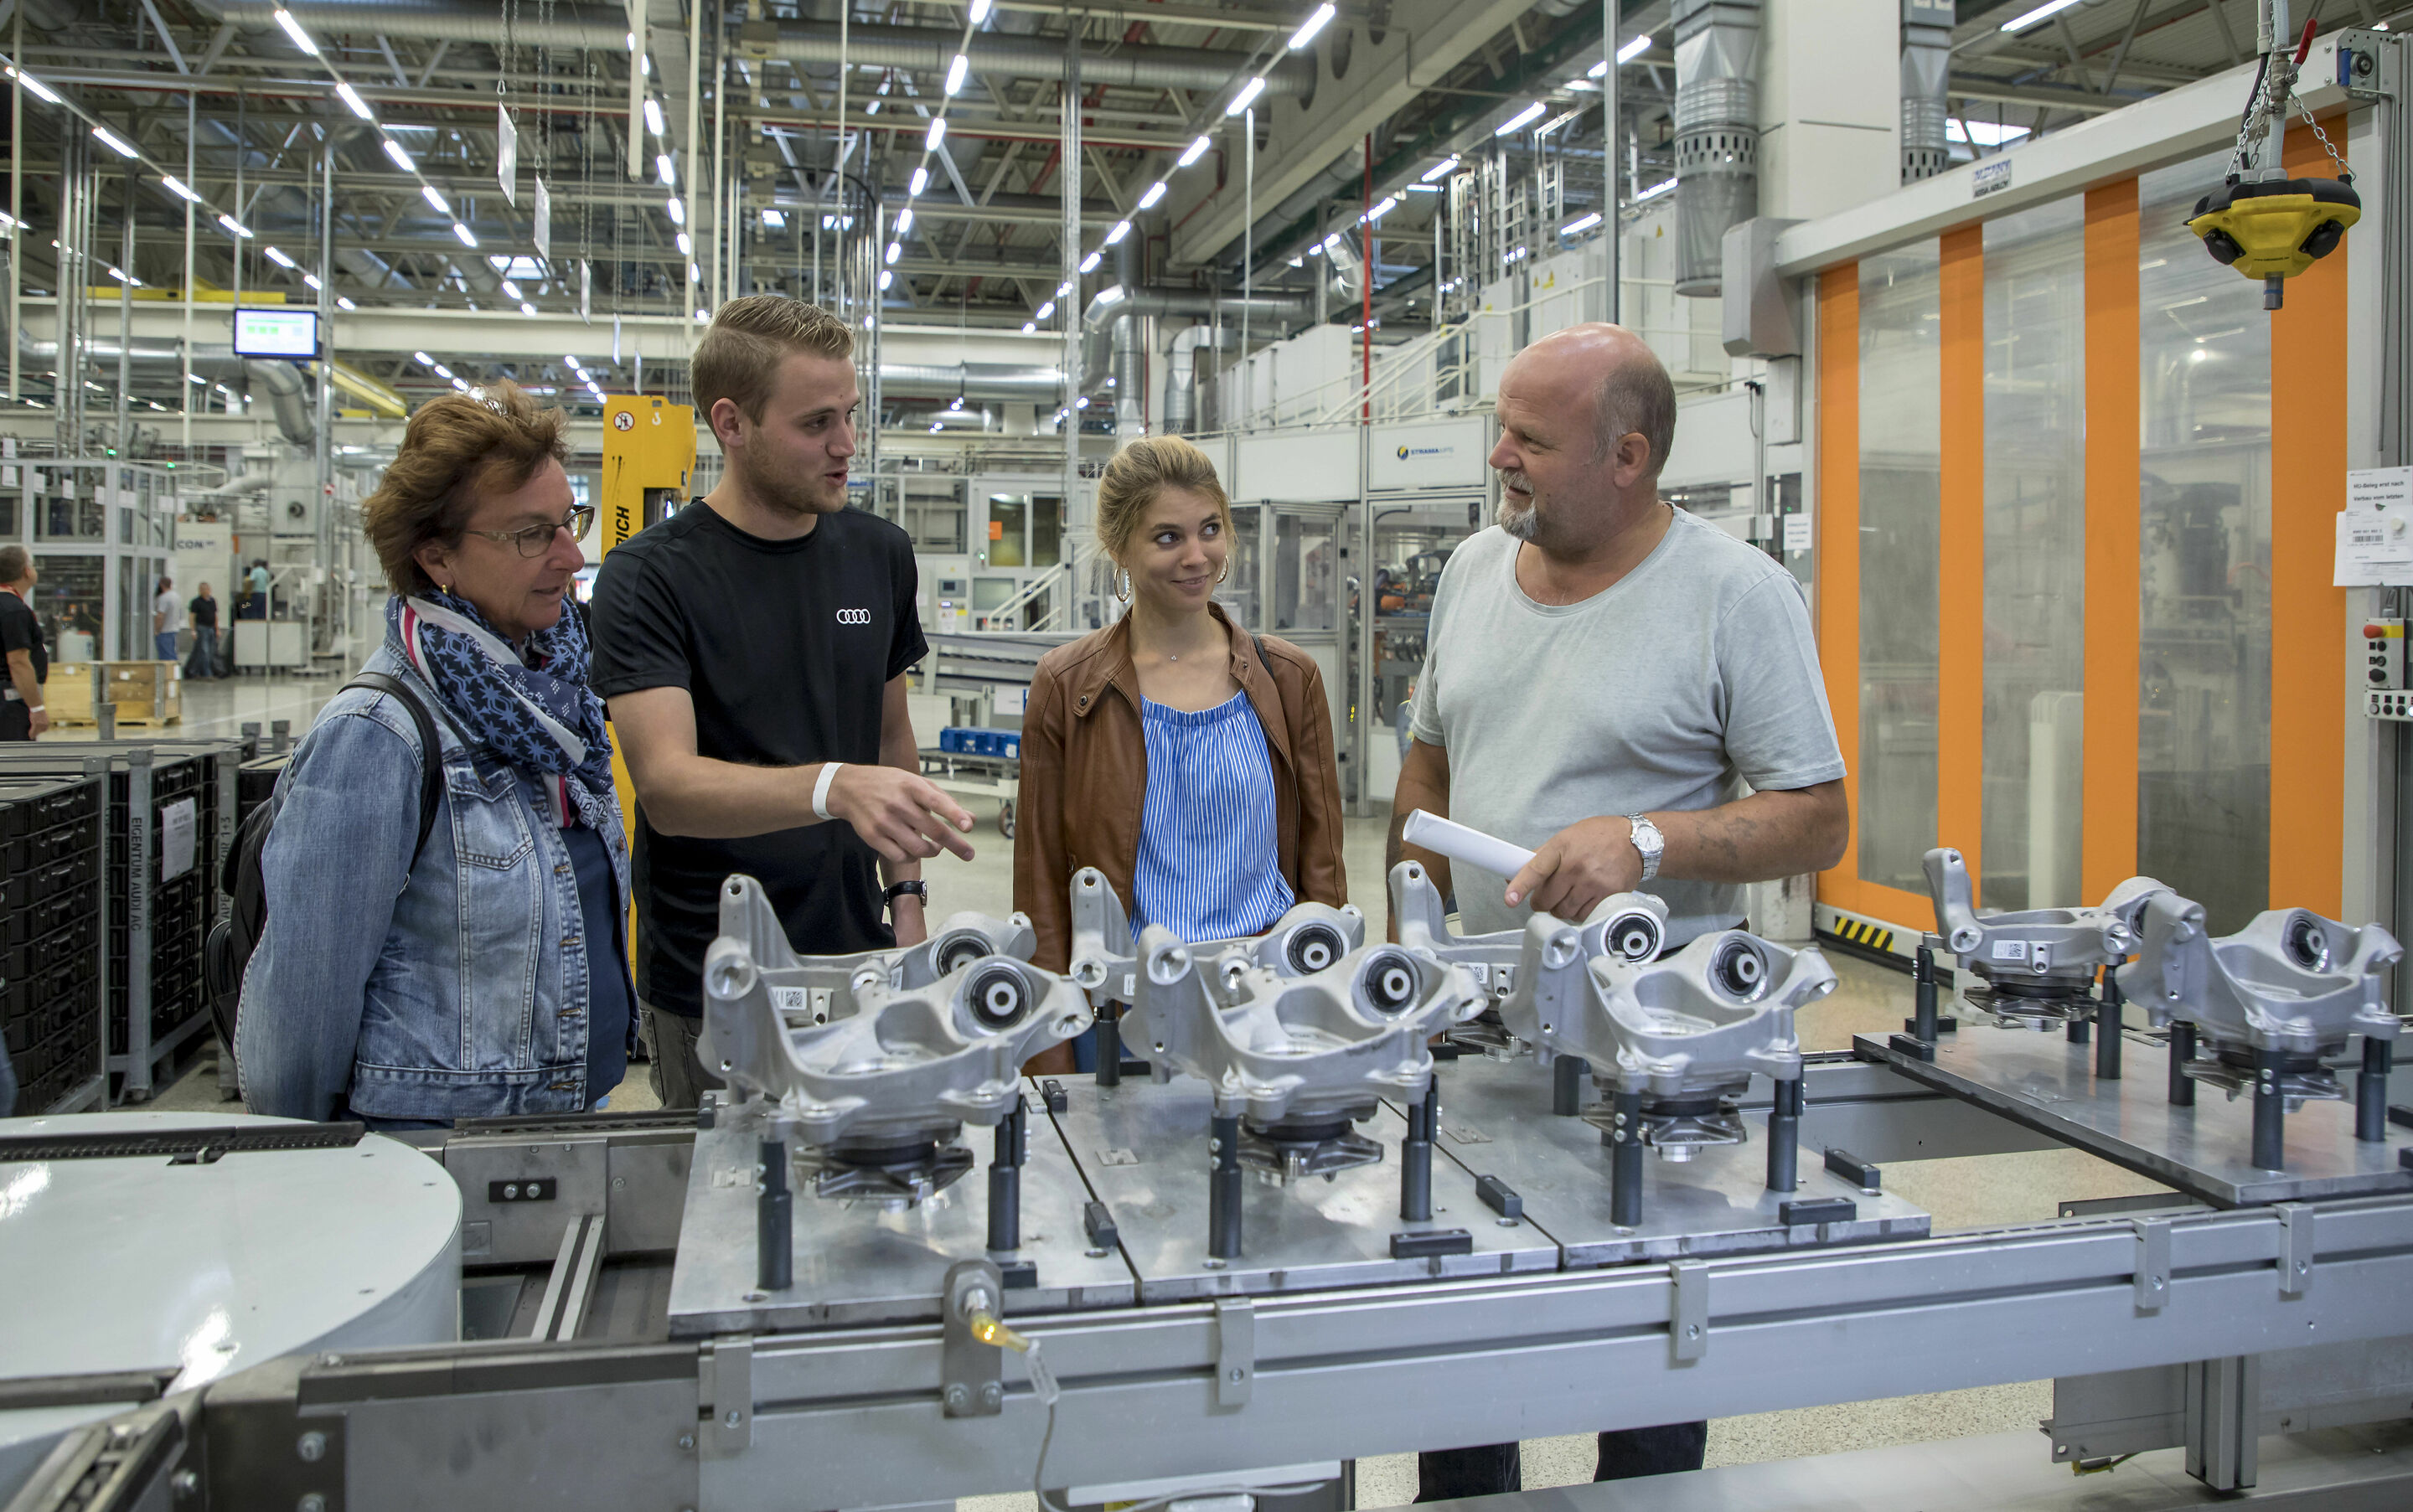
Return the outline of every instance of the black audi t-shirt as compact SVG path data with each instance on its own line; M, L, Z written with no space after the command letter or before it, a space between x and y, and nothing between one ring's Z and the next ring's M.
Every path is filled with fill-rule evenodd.
M925 656L910 539L894 524L855 510L822 516L808 536L779 542L743 533L699 500L611 551L599 573L592 600L593 689L606 698L667 685L688 689L694 704L699 755L755 766L879 763L885 686ZM645 1002L687 1015L700 1015L703 959L718 931L718 888L732 872L761 882L798 954L844 954L893 945L880 895L877 854L842 821L733 840L659 835L638 808L634 865L639 929L636 980Z
M5 664L5 653L22 650L29 653L37 683L46 683L49 660L37 615L13 590L0 586L0 686L10 686Z

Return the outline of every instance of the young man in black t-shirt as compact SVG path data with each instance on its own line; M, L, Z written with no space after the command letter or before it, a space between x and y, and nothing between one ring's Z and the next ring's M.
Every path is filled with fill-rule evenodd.
M0 741L29 741L50 728L41 687L47 679L48 657L38 619L28 600L39 575L27 550L21 545L0 546L0 653L5 653L5 671L0 671Z
M634 891L640 918L637 976L657 1091L666 1107L692 1106L721 1081L697 1061L703 959L718 929L718 889L733 871L758 879L798 953L845 954L925 939L921 863L945 848L969 860L970 816L920 775L904 674L924 656L910 539L892 523L845 508L857 395L850 327L823 310L781 296L758 294L723 304L691 360L691 389L726 457L723 481L708 495L611 551L592 596L593 687L604 697L638 796Z

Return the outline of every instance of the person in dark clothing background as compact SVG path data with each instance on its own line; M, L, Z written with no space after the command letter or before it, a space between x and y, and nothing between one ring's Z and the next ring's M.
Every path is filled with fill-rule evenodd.
M39 622L28 600L39 577L29 552L22 545L0 546L0 651L5 651L7 674L0 686L0 741L26 741L47 732L51 722L45 708L42 685L46 682L49 660Z
M185 675L196 678L212 678L217 675L218 607L208 583L203 582L187 606L194 635L194 648L187 660Z

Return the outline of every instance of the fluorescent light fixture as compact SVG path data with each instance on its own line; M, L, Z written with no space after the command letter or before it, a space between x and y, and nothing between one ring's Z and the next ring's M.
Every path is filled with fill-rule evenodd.
M1636 202L1652 199L1678 187L1679 179L1671 177L1636 193L1633 198Z
M674 227L685 225L686 216L683 202L677 196L672 196L665 202L665 211Z
M893 241L886 246L883 256L884 264L893 266L898 259L901 254L901 244Z
M1560 228L1560 235L1566 236L1577 234L1599 225L1604 217L1596 212L1588 214Z
M928 171L926 166L917 165L911 176L909 186L909 198L918 198L926 188L928 182Z
M431 364L433 370L437 377L450 379L454 376L449 368L439 363Z
M517 285L510 280L503 280L500 284L500 290L507 299L516 303L523 299L523 295Z
M1387 196L1366 213L1365 219L1369 221L1378 221L1390 211L1396 208L1399 202L1396 197Z
M1323 257L1325 249L1324 245L1321 242L1310 245L1307 251L1307 256L1317 257Z
M131 158L137 156L137 148L104 126L96 125L91 129L91 135L123 157Z
M313 41L289 11L282 7L277 7L274 12L274 19L301 51L309 55L317 56L319 51L317 44Z
M1438 185L1421 183L1403 185L1402 192L1426 194L1441 192Z
M1619 49L1616 54L1616 60L1621 66L1631 62L1649 50L1651 39L1649 34L1636 37Z
M672 155L665 153L657 155L656 164L659 181L665 185L674 185L676 182L675 167Z
M126 274L112 264L105 266L108 274L121 283L135 287L141 287L140 280L132 278Z
M1295 257L1287 260L1290 268L1299 268L1303 266L1304 257Z
M1247 110L1263 92L1266 84L1266 79L1261 75L1251 78L1226 108L1225 113L1227 117L1237 116Z
M348 82L337 81L335 87L339 98L362 120L375 120L371 110Z
M644 100L643 111L647 130L656 138L666 138L666 126L660 102L657 97L649 96Z
M524 317L533 318L537 313L536 307L531 304L523 302L519 306Z
M415 163L408 153L392 138L387 137L381 140L382 149L391 160L403 171L412 173L417 171Z
M182 199L196 203L201 202L200 196L174 175L162 175L162 185Z
M348 297L339 295L335 302L337 308L348 312L357 310L357 304Z
M452 387L459 392L467 392L469 385L464 380L456 377L452 379Z
M290 270L296 266L290 258L274 245L269 245L262 248L263 255L271 261L281 267Z
M1335 232L1328 235L1319 245L1326 250L1338 249L1344 245L1344 239L1341 233Z
M415 360L422 365L432 368L436 365L431 356L423 351L414 351L413 356Z
M1052 300L1043 304L1034 314L1034 321L1044 321L1052 318L1056 309L1056 304Z
M1101 306L1110 306L1122 301L1126 296L1126 290L1118 284L1100 291L1096 298L1096 304Z
M681 231L675 234L674 241L682 257L692 257L692 245L688 233Z
M313 274L303 274L303 283L314 291L321 290L322 287L320 280Z
M1079 272L1083 274L1093 273L1100 263L1102 255L1099 251L1092 250L1082 261L1079 266Z
M455 221L452 229L457 239L466 247L475 249L479 244L469 229L463 223Z
M703 275L699 265L690 260L688 272L688 281L699 284L703 282Z
M967 54L959 52L953 59L946 76L943 90L944 94L951 97L958 93L966 80L969 69L969 59Z
M913 218L913 213L910 205L899 214L895 229L895 235L900 239L910 232Z
M892 269L883 269L880 276L878 288L884 292L890 288L894 277L894 273Z
M1115 245L1127 236L1131 229L1131 223L1127 218L1118 222L1110 229L1103 239L1104 245Z
M1454 155L1425 171L1421 176L1420 182L1431 184L1447 175L1457 168L1461 160L1459 155Z
M452 212L448 200L431 185L422 184L421 192L424 200L438 214L448 218L452 217Z
M1305 49L1334 17L1336 13L1335 7L1328 2L1321 4L1291 37L1288 45L1289 50L1297 51Z
M876 116L880 111L882 101L877 95L866 102L865 112L866 116Z
M946 118L942 115L932 118L925 139L925 152L935 152L943 141L946 133Z
M1999 26L1999 32L2006 34L2019 32L2078 4L2080 0L2045 0L2047 2Z
M224 213L220 213L216 217L219 224L235 236L247 239L255 234L241 223Z
M784 212L778 209L766 207L762 212L762 222L764 228L770 230L783 230L787 223Z
M970 23L976 26L986 21L992 7L992 0L971 0L969 14Z
M1086 408L1089 407L1090 401L1088 396L1083 395L1076 402L1076 407L1080 408Z
M1534 101L1495 128L1495 136L1504 136L1512 134L1535 121L1545 113L1546 106L1542 101Z
M1021 328L1022 334L1033 334L1035 331L1035 322L1031 321L1026 321Z
M583 373L583 368L580 359L574 355L564 355L564 363L574 371Z
M8 73L22 82L26 88L39 98L53 105L64 104L62 98L35 77L12 67Z
M1162 200L1167 191L1167 184L1161 180L1156 182L1146 191L1137 203L1137 209L1144 211L1152 208Z
M1177 160L1177 167L1186 168L1192 165L1207 151L1210 145L1209 137L1201 134L1188 146Z

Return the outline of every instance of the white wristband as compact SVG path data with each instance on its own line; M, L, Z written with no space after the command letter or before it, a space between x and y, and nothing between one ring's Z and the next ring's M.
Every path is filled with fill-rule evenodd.
M811 800L813 813L818 820L827 821L833 818L827 808L827 800L835 778L843 763L831 762L823 764L815 785Z
M27 705L29 712L41 712L46 710L46 704L35 704Z

